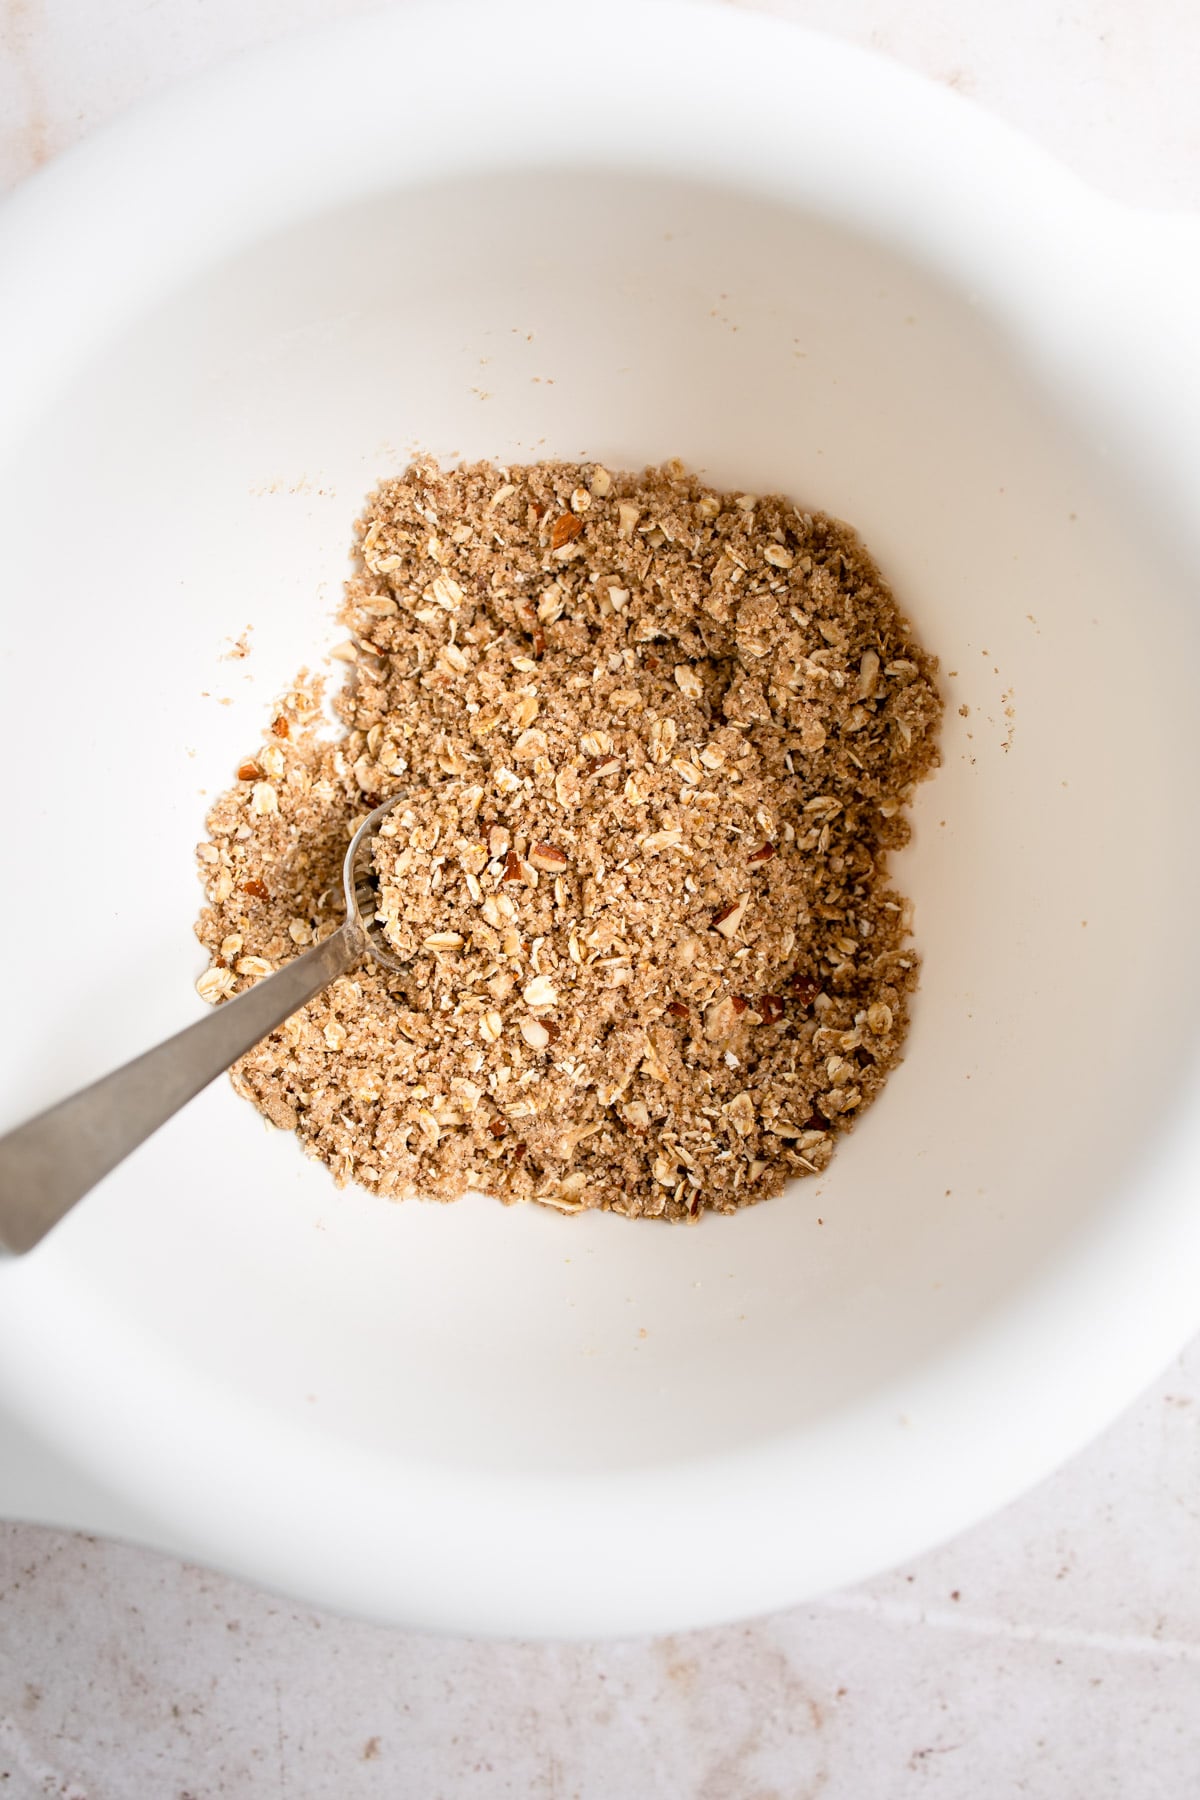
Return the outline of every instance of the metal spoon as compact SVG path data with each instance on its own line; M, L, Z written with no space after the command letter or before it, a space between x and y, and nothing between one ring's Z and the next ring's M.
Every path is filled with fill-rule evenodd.
M337 931L281 969L179 1033L0 1138L0 1254L21 1254L34 1247L91 1188L190 1100L277 1026L366 954L388 970L400 971L405 963L388 951L375 920L360 909L372 898L363 876L368 872L371 842L380 822L402 797L397 794L370 813L351 839L343 865L346 918Z

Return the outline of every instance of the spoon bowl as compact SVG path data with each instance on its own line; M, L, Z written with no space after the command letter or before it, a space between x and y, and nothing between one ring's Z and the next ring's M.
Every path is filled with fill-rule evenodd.
M375 896L371 865L374 841L380 824L405 795L397 793L381 803L363 819L350 840L343 863L343 886L346 915L342 930L352 925L362 933L364 951L382 967L392 972L400 972L408 965L389 946L373 910L368 910Z

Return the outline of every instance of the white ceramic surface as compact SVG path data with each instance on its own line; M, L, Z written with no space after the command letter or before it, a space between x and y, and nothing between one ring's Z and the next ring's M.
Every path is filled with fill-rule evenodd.
M725 481L782 487L857 522L952 675L946 768L920 801L917 846L903 863L928 964L909 1062L821 1185L742 1217L676 1233L469 1204L443 1211L340 1195L220 1086L27 1263L0 1271L0 1390L10 1411L69 1459L138 1535L338 1605L425 1624L567 1633L672 1626L779 1605L893 1562L1000 1504L1112 1416L1195 1326L1191 1035L1196 972L1171 929L1195 905L1196 858L1172 827L1197 771L1186 731L1198 543L1188 513L1200 427L1200 384L1187 358L1200 252L1184 226L1149 225L1100 202L1001 128L885 67L760 21L689 11L685 46L668 7L636 27L536 29L473 14L476 53L449 86L396 80L455 56L464 23L446 8L288 45L134 118L25 187L0 218L0 377L6 401L0 565L7 593L37 596L11 634L16 668L5 725L34 776L9 796L11 825L52 860L58 795L72 794L70 879L39 898L62 960L17 971L4 1098L12 1118L179 1021L196 968L189 852L210 792L259 730L271 693L324 641L357 500L415 442L446 454L683 455ZM218 660L248 622L256 627L246 662Z

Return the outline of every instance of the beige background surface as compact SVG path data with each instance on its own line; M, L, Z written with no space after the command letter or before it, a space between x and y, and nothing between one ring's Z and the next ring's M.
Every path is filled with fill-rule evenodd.
M1019 1794L1038 1800L1191 1800L1200 1790L1200 1342L1098 1444L1026 1500L916 1565L817 1605L767 1620L666 1640L564 1647L429 1641L313 1613L206 1572L122 1546L15 1525L0 1527L0 1793L10 1800L384 1800L493 1800L633 1800L660 1795L689 1800L987 1800ZM1103 0L1050 6L1036 0L775 0L771 9L874 47L950 85L1029 131L1098 185L1136 205L1200 208L1200 10L1189 0ZM0 189L136 100L237 50L325 18L376 9L352 0L0 0Z

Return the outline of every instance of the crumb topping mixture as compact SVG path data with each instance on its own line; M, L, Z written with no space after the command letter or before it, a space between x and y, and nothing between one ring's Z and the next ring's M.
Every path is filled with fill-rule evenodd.
M906 803L937 761L936 662L920 647L864 547L846 525L773 496L716 494L677 464L635 475L564 463L443 470L426 460L373 494L359 527L359 563L343 608L350 681L334 703L346 735L325 739L319 681L301 679L279 707L263 744L212 810L198 856L209 899L197 929L214 960L197 985L211 1001L241 990L341 922L340 862L355 824L384 797L405 793L376 842L380 921L391 946L410 961L398 976L365 962L304 1008L238 1064L234 1083L335 1173L387 1194L454 1198L469 1187L572 1211L601 1206L638 1216L684 1217L759 1200L827 1164L837 1138L876 1096L902 1049L917 972L906 902L888 884L886 854L907 841Z

